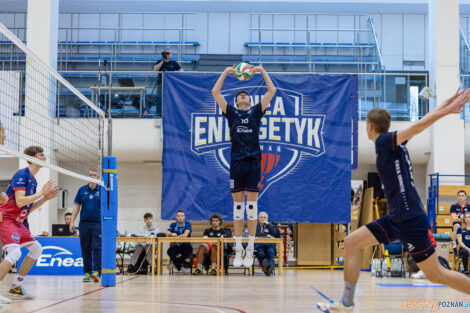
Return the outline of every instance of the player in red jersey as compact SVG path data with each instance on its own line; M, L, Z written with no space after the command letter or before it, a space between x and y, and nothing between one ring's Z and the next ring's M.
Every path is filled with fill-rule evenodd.
M40 207L49 200L55 198L58 194L58 188L56 184L53 180L49 180L40 191L36 192L37 186L37 182L35 178L42 166L29 162L29 166L16 172L11 180L6 193L8 200L4 203L0 205L0 238L7 255L0 264L0 282L4 279L12 265L16 263L21 257L21 247L25 247L30 251L24 259L8 294L25 298L32 298L35 297L24 290L23 283L24 278L42 252L42 247L31 234L29 230L23 225L23 221L27 218L30 213ZM24 154L31 156L45 162L46 158L41 147L36 146L32 146L24 149ZM7 303L11 300L0 295L0 302Z

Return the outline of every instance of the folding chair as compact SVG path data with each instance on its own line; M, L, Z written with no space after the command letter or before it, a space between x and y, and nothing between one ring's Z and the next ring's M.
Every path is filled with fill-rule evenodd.
M406 252L402 244L399 240L396 240L388 244L381 244L380 246L382 251L381 252L380 261L381 273L382 271L382 266L383 260L387 258L389 256L390 260L397 259L401 260L401 267L400 269L401 273L401 277L406 277L406 270L405 266L406 258L405 252ZM387 249L388 253L388 256L384 254ZM411 271L408 276L411 277Z

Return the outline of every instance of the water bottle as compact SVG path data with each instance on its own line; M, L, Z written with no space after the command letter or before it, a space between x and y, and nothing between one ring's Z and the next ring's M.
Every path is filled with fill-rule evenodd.
M373 259L371 263L371 276L376 276L376 269L377 271L376 267L377 259Z
M376 277L381 277L381 263L379 259L376 259Z
M401 259L397 259L397 272L398 276L396 277L403 277L403 264Z
M391 277L396 277L400 276L398 274L397 262L397 259L393 259L391 265Z
M382 262L382 266L381 277L388 277L388 264L386 260L384 259Z

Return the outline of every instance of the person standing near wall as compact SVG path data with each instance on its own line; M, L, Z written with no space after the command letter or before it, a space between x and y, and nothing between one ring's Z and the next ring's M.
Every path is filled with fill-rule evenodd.
M74 223L79 211L80 211L80 221L79 225L80 231L79 235L84 267L84 275L83 282L98 282L101 272L101 253L102 249L101 226L101 209L100 190L96 183L89 183L78 190L74 203L74 207L72 213L72 217L69 229L71 233L75 233L76 229ZM96 179L98 176L97 171L90 168L88 176Z

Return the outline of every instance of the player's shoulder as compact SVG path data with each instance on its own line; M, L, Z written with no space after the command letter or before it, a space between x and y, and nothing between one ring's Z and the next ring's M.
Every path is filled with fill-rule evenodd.
M261 102L260 102L256 103L256 104L252 106L252 110L261 110L262 104L261 106Z
M376 144L379 144L383 142L384 141L392 139L395 134L396 136L396 132L384 132L379 135L376 140Z
M30 173L28 168L27 167L25 168L19 169L14 175L13 177L21 177L30 176Z

